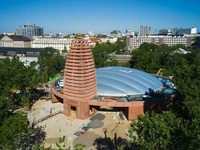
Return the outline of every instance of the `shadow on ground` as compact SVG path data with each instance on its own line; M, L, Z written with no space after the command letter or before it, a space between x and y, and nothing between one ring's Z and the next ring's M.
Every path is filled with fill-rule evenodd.
M37 127L33 127L32 125L32 130L30 134L30 147L28 148L33 148L33 147L37 142L38 145L42 145L42 143L43 143L46 136L46 132L45 132L43 127L39 126Z
M122 148L124 150L133 150L135 149L131 146L129 146L128 141L127 139L124 139L120 137L119 136L118 138L116 133L114 139L112 139L108 137L105 136L105 138L100 137L96 139L95 140L93 144L96 148L98 150L119 150L117 149Z

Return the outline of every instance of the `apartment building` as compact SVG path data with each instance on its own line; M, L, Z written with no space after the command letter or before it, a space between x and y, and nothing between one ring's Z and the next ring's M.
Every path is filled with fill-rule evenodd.
M128 50L138 49L141 44L146 42L147 43L153 43L159 45L166 44L170 46L171 46L179 44L185 45L186 47L190 47L191 45L191 37L181 36L134 36L130 37L132 36L127 36L126 41L126 46Z

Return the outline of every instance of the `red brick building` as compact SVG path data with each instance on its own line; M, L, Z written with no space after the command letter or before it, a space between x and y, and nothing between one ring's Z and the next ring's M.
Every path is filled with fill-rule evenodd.
M136 119L138 114L143 114L147 110L156 108L157 109L162 109L167 99L166 100L148 101L148 102L141 99L141 97L150 91L156 92L160 92L163 88L163 84L157 79L151 75L141 71L134 69L122 67L110 67L95 69L95 66L92 53L87 41L83 39L77 39L72 41L72 43L66 59L66 64L64 74L64 82L63 93L58 92L53 85L52 92L52 102L62 101L64 106L63 112L66 116L70 116L72 109L76 111L76 119L85 119L93 115L96 111L106 107L111 108L114 110L119 110L123 111L127 118L127 119L132 120Z

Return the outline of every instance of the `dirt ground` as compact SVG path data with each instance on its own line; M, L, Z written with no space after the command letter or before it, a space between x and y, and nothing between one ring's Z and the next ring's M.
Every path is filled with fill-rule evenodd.
M128 137L125 133L125 130L129 128L130 126L130 121L125 120L121 120L119 116L119 113L115 112L101 111L96 112L101 114L106 116L105 117L102 121L103 122L103 126L98 128L91 128L89 129L85 132L79 135L74 135L74 133L76 133L80 131L83 131L81 127L87 126L87 124L91 122L90 118L83 120L76 119L73 114L71 114L73 115L68 117L61 113L59 113L47 119L40 122L35 126L39 127L43 127L45 132L46 132L46 135L44 143L45 147L52 146L50 147L55 148L56 141L57 143L59 138L60 137L64 136L68 137L66 142L68 146L73 147L73 145L79 143L79 142L85 145L86 145L86 149L91 150L95 150L93 143L96 138L100 137L104 138L105 136L104 132L106 129L106 135L112 139L114 138L116 132L117 137L122 137L120 138L128 139ZM63 109L63 104L61 103L52 103L49 99L48 101L44 100L38 100L33 106L30 112L29 111L28 117L30 122L36 121L49 115L56 112L64 110Z

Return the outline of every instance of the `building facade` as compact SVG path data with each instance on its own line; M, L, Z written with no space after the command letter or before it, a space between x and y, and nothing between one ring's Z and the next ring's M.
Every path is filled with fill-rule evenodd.
M35 25L36 24L31 24L33 25L24 25L17 28L16 29L16 34L19 35L23 35L25 37L29 38L31 41L33 38L33 36L43 36L43 31L44 33L43 28L40 27Z
M190 47L191 45L191 37L181 36L137 36L129 37L129 35L126 39L126 46L128 50L137 49L141 44L146 42L147 43L153 43L159 45L166 44L170 46L176 45L179 44L185 45L186 47Z
M197 34L197 28L191 27L193 28L189 28L183 29L184 28L178 29L177 34L178 35L191 34Z
M24 48L30 48L31 46L31 42L28 38L21 36L23 35L18 35L12 34L14 35L1 35L0 38L0 47L9 47Z
M183 28L177 29L179 28L167 29L163 29L159 30L159 35L178 35L176 36L181 35L190 34L188 35L193 34L191 35L197 34L197 28L193 27L191 28Z
M140 35L143 36L150 35L150 33L151 27L147 26L145 26L141 25L140 28Z
M59 50L61 54L62 50L69 50L69 48L71 44L72 38L46 38L39 37L35 38L32 42L32 48L42 48L51 47Z

